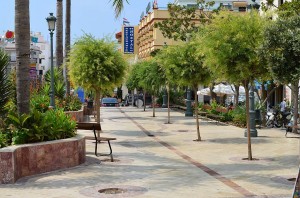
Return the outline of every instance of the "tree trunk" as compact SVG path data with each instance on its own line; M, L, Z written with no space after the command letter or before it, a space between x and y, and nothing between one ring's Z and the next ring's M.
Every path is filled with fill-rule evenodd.
M95 100L94 104L95 102L96 114L96 119L97 125L98 123L101 127L100 120L100 91L95 91ZM97 136L99 139L100 135L100 131L97 131Z
M146 92L145 90L143 98L144 102L143 100L144 106L144 110L145 112L146 104Z
M201 141L200 130L199 126L199 122L198 107L198 98L197 91L197 87L198 86L194 87L195 99L195 104L194 108L196 117L196 121L197 133L197 137L196 141Z
M167 101L168 111L168 122L166 123L170 124L171 123L170 120L170 91L169 86L168 84L167 91L168 96L166 97L168 97Z
M251 141L250 124L250 117L249 108L250 110L249 105L249 84L247 80L244 84L245 90L246 94L245 92L246 98L246 109L247 125L247 132L248 148L248 160L252 160L252 156Z
M66 0L66 8L65 29L65 59L64 63L65 69L65 78L66 90L66 94L69 95L70 93L70 84L68 71L67 64L66 64L70 49L70 44L71 38L70 34L71 28L70 30L71 24L71 0Z
M263 111L261 111L262 113L262 126L266 127L264 126L266 126L266 121L267 107L266 103L264 104L261 103L261 107L263 107ZM265 86L263 85L267 82L263 82L262 87L262 95L261 100L264 101L265 101L265 100L267 97L267 91L265 90Z
M57 0L57 12L56 33L56 66L61 67L63 63L63 0Z
M234 85L235 91L235 106L238 106L239 102L239 85Z
M29 0L15 0L15 35L16 57L16 81L17 103L17 109L19 114L30 113L30 79L29 75L30 55L30 33Z
M299 92L298 81L294 82L293 82L291 86L292 90L293 106L294 107L293 114L293 131L291 132L296 133L297 133L297 129L298 113L298 96Z
M210 91L211 99L210 103L214 100L216 100L217 94L214 92L213 91L215 83L213 83L210 87Z
M153 95L152 105L153 111L153 117L155 117L155 104L156 106L155 99L155 95Z

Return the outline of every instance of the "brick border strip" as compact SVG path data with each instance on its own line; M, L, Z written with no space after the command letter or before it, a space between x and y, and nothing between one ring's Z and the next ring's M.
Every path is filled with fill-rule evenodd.
M187 155L181 152L169 144L165 142L154 136L151 136L151 133L144 128L143 126L138 123L126 113L122 110L119 107L120 112L122 113L138 127L148 136L153 138L155 140L162 145L175 153L183 159L187 161L197 167L208 174L226 185L239 193L246 197L250 197L257 196L236 183L225 177L213 170L199 162L193 159Z

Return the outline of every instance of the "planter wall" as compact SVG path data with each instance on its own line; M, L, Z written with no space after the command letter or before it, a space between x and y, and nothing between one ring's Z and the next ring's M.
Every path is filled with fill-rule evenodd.
M85 140L84 136L77 135L76 137L67 139L51 141L39 143L31 144L27 144L7 147L0 149L0 184L6 184L15 182L20 178L33 175L47 172L71 167L76 166L85 162Z
M72 118L73 119L77 121L75 122L83 122L84 120L84 109L82 108L81 110L77 111L65 111L65 114L67 114L71 116Z

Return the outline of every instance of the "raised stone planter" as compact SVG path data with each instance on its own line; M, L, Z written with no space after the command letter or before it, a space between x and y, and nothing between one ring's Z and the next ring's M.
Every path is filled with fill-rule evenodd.
M84 112L83 107L81 110L77 111L65 111L65 114L67 114L71 116L72 118L73 119L77 121L75 122L83 122L84 120Z
M71 167L76 166L85 162L85 140L84 136L78 135L75 137L66 139L44 142L40 143L28 144L7 147L0 149L0 184L6 184L15 182L20 178L33 175L47 172Z

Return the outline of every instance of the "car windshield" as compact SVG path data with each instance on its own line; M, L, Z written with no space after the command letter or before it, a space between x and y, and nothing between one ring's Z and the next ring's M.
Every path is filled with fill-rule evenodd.
M102 103L118 103L117 99L115 98L104 98L100 101L102 101Z

